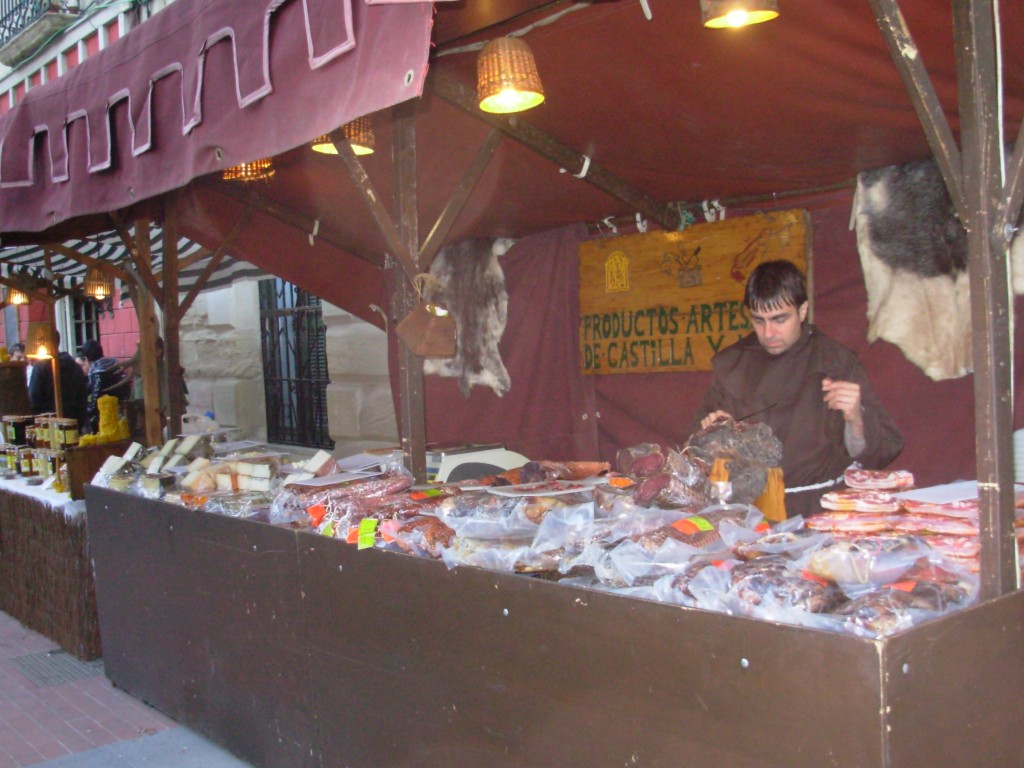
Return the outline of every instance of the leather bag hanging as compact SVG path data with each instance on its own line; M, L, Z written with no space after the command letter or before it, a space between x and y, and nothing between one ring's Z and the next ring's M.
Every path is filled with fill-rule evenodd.
M395 328L399 337L414 354L423 357L453 357L456 353L456 343L457 335L455 322L446 309L425 300L423 296L425 285L430 279L430 275L420 274L412 282L419 296L419 303Z

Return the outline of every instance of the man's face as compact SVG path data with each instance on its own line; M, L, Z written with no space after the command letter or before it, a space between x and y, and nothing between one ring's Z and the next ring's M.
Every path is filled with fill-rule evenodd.
M761 345L769 354L776 355L784 353L794 345L801 335L802 323L806 318L808 306L806 301L799 308L787 303L776 308L762 311L749 311L756 335Z

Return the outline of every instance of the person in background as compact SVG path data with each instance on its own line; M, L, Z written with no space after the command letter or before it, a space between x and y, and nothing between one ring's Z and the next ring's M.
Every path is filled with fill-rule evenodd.
M11 346L11 361L25 361L25 347L24 343L18 342Z
M62 350L58 355L58 362L60 379L62 415L66 418L73 418L77 420L81 430L85 417L88 383L86 375L70 354ZM46 359L33 364L29 386L29 398L34 414L55 412L53 371L51 359ZM60 344L60 334L55 333L58 349Z
M87 376L88 388L85 419L83 431L89 433L98 433L99 421L98 398L104 395L113 395L122 401L131 395L130 379L115 358L105 356L100 341L88 340L79 348L77 358Z
M845 469L855 462L868 469L882 469L897 457L903 448L903 437L869 383L866 372L852 351L822 334L814 325L807 323L808 299L805 277L792 262L780 260L761 263L747 278L744 302L755 331L713 356L713 382L696 414L691 431L710 426L720 419L751 417L768 425L782 444L782 468L786 490L785 503L788 516L819 513L821 495L841 480Z

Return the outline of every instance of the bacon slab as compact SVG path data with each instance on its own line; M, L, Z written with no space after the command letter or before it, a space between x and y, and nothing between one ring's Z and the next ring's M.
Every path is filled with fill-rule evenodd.
M909 471L901 470L888 471L882 470L872 470L857 468L848 468L844 474L844 482L850 489L867 490L904 490L914 486L914 477Z
M897 512L900 505L899 500L891 493L884 491L862 490L841 490L827 492L822 496L821 505L824 509L843 511L858 511L879 513L888 512Z
M889 514L878 514L848 511L829 511L807 517L804 525L809 529L819 531L849 533L867 533L882 532L892 530L894 516Z

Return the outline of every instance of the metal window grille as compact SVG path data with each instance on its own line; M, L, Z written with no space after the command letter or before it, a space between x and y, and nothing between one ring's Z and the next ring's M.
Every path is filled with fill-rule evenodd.
M326 332L319 298L279 278L259 281L261 325L261 338L264 372L268 440L275 443L333 449L328 427L326 390L329 383L326 352Z
M48 13L56 12L69 13L78 13L78 3L54 0L0 0L0 47L12 39L20 32Z
M78 350L87 340L99 340L98 306L96 302L90 299L83 299L74 297L71 309L72 315L71 319L73 328L74 340L74 350Z

